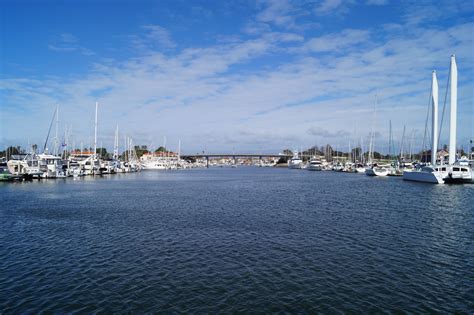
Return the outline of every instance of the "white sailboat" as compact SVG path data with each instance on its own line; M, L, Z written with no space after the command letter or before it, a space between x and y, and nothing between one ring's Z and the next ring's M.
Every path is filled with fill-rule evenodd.
M389 171L385 168L377 166L377 164L373 162L374 158L374 143L375 131L376 113L377 95L375 96L374 109L374 118L369 147L369 164L367 168L365 170L365 174L368 176L379 176L383 177L388 175Z
M439 184L444 183L443 178L447 175L446 171L446 167L438 167L436 164L436 155L438 143L438 84L436 75L436 71L432 71L432 96L431 100L432 104L432 146L431 165L423 167L421 169L403 172L403 179L409 181L414 181L432 183Z

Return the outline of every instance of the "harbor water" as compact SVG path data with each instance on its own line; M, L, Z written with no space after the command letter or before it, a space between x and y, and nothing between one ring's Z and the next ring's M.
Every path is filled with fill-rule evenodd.
M364 175L330 172L313 172L273 168L239 167L139 173L0 184L0 313L74 312L137 313L150 312L173 313L269 313L276 312L309 313L404 311L418 313L471 313L474 309L474 185L434 185L404 181L396 177L372 178Z

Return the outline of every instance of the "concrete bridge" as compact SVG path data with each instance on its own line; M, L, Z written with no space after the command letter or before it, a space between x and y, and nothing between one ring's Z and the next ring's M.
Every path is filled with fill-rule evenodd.
M245 158L249 159L258 158L260 161L264 158L281 158L279 157L291 158L293 155L281 154L237 154L233 153L227 154L229 153L219 154L208 154L205 153L201 154L182 154L181 157L182 159L187 160L206 159L206 164L209 168L209 159L216 158L230 158L234 160L234 161L239 158Z

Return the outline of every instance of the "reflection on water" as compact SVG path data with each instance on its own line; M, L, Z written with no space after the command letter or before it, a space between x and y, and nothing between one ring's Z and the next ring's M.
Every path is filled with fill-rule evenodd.
M1 203L0 218L0 311L8 313L37 312L41 310L55 312L193 312L200 313L259 312L378 312L382 310L417 312L468 312L474 308L473 208L474 186L428 185L403 181L399 178L371 178L362 175L266 168L220 169L141 173L24 183L0 184Z

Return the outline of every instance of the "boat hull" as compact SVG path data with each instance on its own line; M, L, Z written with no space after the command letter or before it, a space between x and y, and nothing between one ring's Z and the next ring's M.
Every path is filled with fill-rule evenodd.
M308 165L306 168L306 170L313 171L322 171L322 166L318 165Z
M404 171L403 174L403 180L410 181L422 182L427 183L440 184L444 183L443 177L440 173L436 172L427 172L419 171L413 170L415 171Z
M375 176L384 177L388 175L388 171L387 169L379 168L381 169L373 168L369 168L365 170L365 174L368 176Z

